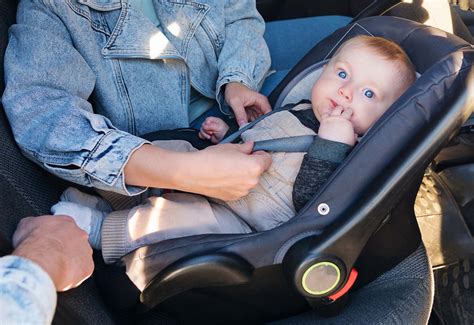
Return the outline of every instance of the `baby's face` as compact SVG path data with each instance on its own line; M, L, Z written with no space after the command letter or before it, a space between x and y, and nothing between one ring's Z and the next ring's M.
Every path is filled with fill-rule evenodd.
M386 60L366 46L349 44L345 47L325 66L321 76L312 88L312 99L313 111L320 122L323 115L328 114L338 105L345 109L350 108L353 112L350 120L356 134L363 135L381 116L400 95L404 92L407 87L400 79L396 62Z

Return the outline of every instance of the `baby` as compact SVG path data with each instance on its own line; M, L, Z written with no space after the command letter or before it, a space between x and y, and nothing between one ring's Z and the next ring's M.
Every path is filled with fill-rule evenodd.
M70 188L61 196L61 201L52 208L52 213L70 215L89 235L89 241L94 248L101 249L106 263L110 263L139 247L172 238L211 233L245 233L268 230L278 226L292 218L318 190L348 154L360 136L365 133L415 80L415 70L407 55L397 44L379 37L357 36L344 43L324 67L321 75L312 88L311 102L295 104L290 110L284 110L268 116L241 135L243 141L258 141L292 136L317 135L307 153L272 152L272 166L262 176L258 185L240 200L226 202L189 193L168 193L158 197L151 197L143 204L128 210L112 212L105 201ZM209 116L202 125L199 136L217 144L230 128L223 120ZM196 151L189 143L179 140L167 141L157 141L152 144L178 151Z

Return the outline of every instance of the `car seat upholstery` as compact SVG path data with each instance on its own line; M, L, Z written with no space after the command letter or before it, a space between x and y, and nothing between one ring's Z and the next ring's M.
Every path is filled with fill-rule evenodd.
M244 284L227 287L196 288L185 284L181 294L175 294L172 287L169 295L158 308L182 321L208 320L213 308L217 313L218 320L229 319L236 322L251 319L258 322L281 319L284 315L300 314L284 321L285 323L304 324L316 321L333 323L347 321L374 323L380 322L405 323L422 323L427 321L432 302L432 280L430 266L414 222L412 207L420 174L436 150L458 125L453 121L449 128L442 130L443 136L424 146L423 158L415 172L409 174L411 181L407 183L408 192L404 197L395 192L397 198L388 208L398 208L394 213L411 234L409 249L394 254L394 259L384 264L390 266L390 271L371 269L375 275L382 274L376 278L361 274L363 286L353 293L347 306L337 317L323 318L315 311L308 309L306 303L286 279L281 264L275 264L259 250L258 243L246 248L254 251L252 263L269 266L253 270L243 270L242 274L248 271L251 281ZM46 214L67 184L49 175L22 156L15 144L3 110L0 117L2 159L0 163L1 196L0 203L1 210L0 235L3 243L8 243L17 223L23 216ZM184 238L143 248L125 257L123 261L112 267L101 267L97 277L110 306L127 306L127 313L134 312L140 292L132 287L129 291L130 282L124 273L140 269L149 273L147 278L150 282L161 271L166 270L166 266L180 260L188 254L180 253L177 257L174 251L184 244L194 243L192 247L187 249L194 257L221 248L222 240L228 240L220 236L205 236L208 242L206 247L196 243L196 239ZM56 324L76 322L91 324L107 324L116 322L117 312L106 307L92 278L77 289L59 295L59 305L55 320ZM6 44L7 28L12 22L16 1L0 1L1 24L0 29L2 60ZM389 247L392 240L404 241L381 226L376 236L369 240L384 249ZM459 96L465 77L463 71L463 77L452 84L454 91L441 106L446 107L454 103ZM260 304L245 302L252 296L259 296L263 289L267 296L284 292L289 295L277 296L278 304L260 299ZM249 237L264 238L256 234L248 236L234 236L227 243L228 249L225 253L231 252L235 244L249 246ZM383 254L370 254L370 250L361 256L357 263L371 265L374 258L384 258ZM155 312L146 321L153 323L172 323L172 319ZM327 40L319 48L332 48L329 44L345 32L340 31ZM141 256L155 256L161 262L145 263ZM286 79L271 98L276 99L290 79ZM283 313L275 310L275 305L290 305ZM330 196L336 187L329 185L325 187ZM459 107L454 114L460 122L461 113ZM389 224L396 218L384 219L384 225ZM329 239L337 238L337 233L331 231ZM156 301L151 296L147 304L154 305ZM376 190L365 202L371 202L372 196L379 194ZM401 171L393 166L390 175ZM420 64L420 72L430 67ZM5 245L4 254L12 248ZM290 75L298 75L297 67ZM467 55L472 65L472 53ZM315 234L326 230L322 226ZM311 213L309 207L302 213ZM466 45L460 42L458 48ZM373 281L363 280L364 276ZM336 176L331 183L337 182ZM383 178L379 183L387 182ZM361 198L351 198L356 201Z

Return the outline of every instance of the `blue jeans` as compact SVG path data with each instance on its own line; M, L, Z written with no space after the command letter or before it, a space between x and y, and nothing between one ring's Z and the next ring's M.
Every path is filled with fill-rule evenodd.
M271 69L273 73L267 77L261 89L261 93L268 96L271 92L283 79L287 74L304 55L319 42L328 36L336 30L348 24L352 18L343 16L320 16L305 18L270 22L266 23L266 30L264 36L270 51L272 63ZM191 122L191 127L198 129L206 117L211 116L217 116L226 119L226 117L219 109L217 105L215 106L195 120Z

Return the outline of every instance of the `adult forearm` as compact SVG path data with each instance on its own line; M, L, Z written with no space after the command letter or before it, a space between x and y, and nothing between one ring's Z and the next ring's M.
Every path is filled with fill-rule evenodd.
M200 194L226 200L235 200L247 194L258 183L260 176L271 165L271 158L269 154L262 152L252 154L253 143L245 143L243 144L228 144L212 146L200 151L190 152L175 152L162 149L155 146L145 145L135 151L125 167L125 179L128 185L145 186L173 189Z
M169 151L152 145L143 145L132 154L124 169L125 181L127 185L149 187L172 189L182 189L184 181L181 173L183 163L188 158L189 154L180 152Z

